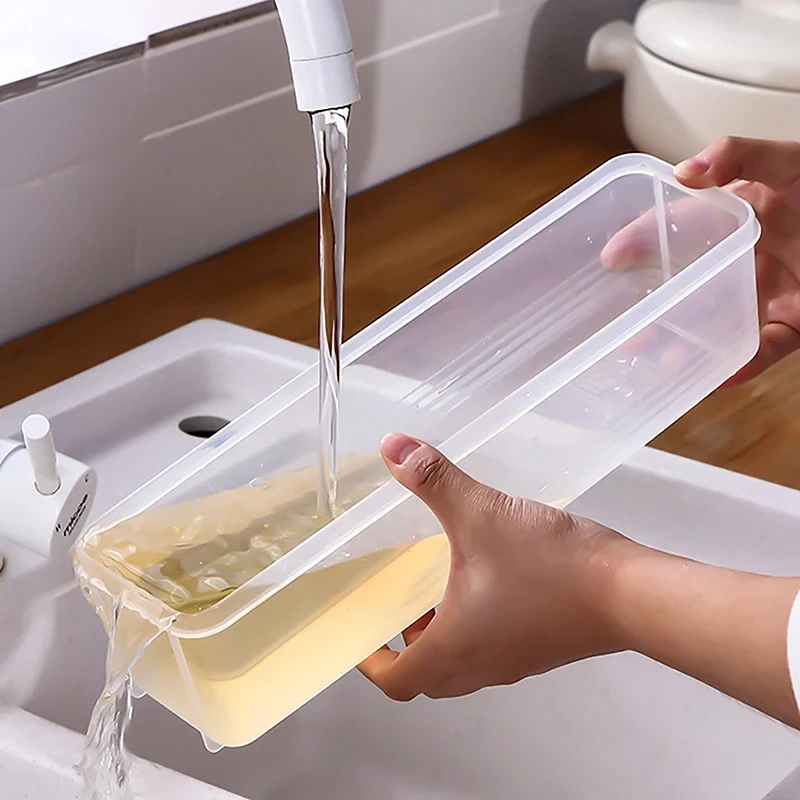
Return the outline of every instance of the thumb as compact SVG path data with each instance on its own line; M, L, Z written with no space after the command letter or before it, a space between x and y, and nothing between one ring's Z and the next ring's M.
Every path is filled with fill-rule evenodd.
M400 484L420 498L438 518L446 530L452 532L465 522L466 510L480 494L483 487L456 466L432 446L402 434L393 433L385 437L381 443L381 453L392 475Z
M793 142L780 142L734 137L727 137L716 141L697 155L675 166L675 176L688 187L699 189L714 186L725 186L736 180L758 182L778 191L787 189L800 180L800 144Z

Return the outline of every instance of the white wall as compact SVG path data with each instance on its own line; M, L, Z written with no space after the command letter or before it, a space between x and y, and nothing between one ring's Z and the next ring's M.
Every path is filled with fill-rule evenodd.
M274 13L147 51L144 56L0 103L0 342L15 337L312 211L315 203L313 155L307 118L295 111L279 24ZM345 0L353 30L363 97L354 110L351 143L351 188L355 192L456 150L598 88L604 81L585 72L583 53L592 30L612 18L632 15L640 0Z

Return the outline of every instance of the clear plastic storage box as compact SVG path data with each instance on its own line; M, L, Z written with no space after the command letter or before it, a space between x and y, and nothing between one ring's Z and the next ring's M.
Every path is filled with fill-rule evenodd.
M89 530L76 547L75 564L93 603L110 629L116 603L125 604L116 631L150 626L151 641L133 670L134 683L220 745L241 746L255 739L337 679L441 600L449 565L449 548L436 520L419 501L391 480L378 455L379 441L389 431L402 431L432 443L476 477L509 492L564 507L742 367L756 352L759 331L752 252L760 231L750 206L725 191L690 192L674 182L671 167L644 155L614 158L350 340L344 347L340 409L341 513L326 524L316 518L318 383L316 368L300 375L126 499Z

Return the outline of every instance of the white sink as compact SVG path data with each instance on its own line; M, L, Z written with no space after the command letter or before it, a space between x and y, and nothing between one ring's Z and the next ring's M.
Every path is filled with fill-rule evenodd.
M375 800L476 800L489 797L576 800L597 796L625 800L759 800L800 764L800 735L693 681L642 658L627 654L575 665L514 687L487 691L463 700L395 705L352 673L253 745L210 755L195 731L145 696L137 704L128 744L138 756L252 800ZM23 417L36 410L51 417L59 449L96 467L100 483L95 516L199 442L178 429L180 421L193 416L233 417L315 361L313 350L219 322L201 321L0 411L0 437L15 434ZM98 620L78 592L65 595L27 623L21 623L20 609L69 578L69 564L44 562L0 541L9 564L0 582L0 681L13 708L0 715L0 791L3 800L73 798L78 787L74 766L92 705L101 689L106 639ZM575 509L662 548L721 563L773 573L800 573L800 494L647 449L576 502ZM171 772L139 763L137 790L142 797L222 798Z
M83 735L48 722L19 709L0 709L0 786L5 800L83 800L82 779L76 767L82 753ZM132 786L137 798L190 798L194 800L237 800L234 795L159 766L137 759L132 769Z

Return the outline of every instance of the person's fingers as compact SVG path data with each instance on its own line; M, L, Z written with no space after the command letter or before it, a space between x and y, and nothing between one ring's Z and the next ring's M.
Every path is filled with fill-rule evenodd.
M391 699L401 702L407 702L422 694L426 693L431 686L441 681L447 667L447 654L441 650L440 639L428 635L428 629L435 615L430 612L408 629L404 635L408 644L405 650L398 652L394 651L387 645L383 647L363 661L358 667L359 671Z
M688 188L701 189L716 186L729 186L737 181L762 183L776 190L785 189L800 181L800 142L776 142L729 137L717 141L699 154L675 166L675 177ZM651 210L613 236L602 251L601 261L607 268L619 270L644 265L644 261L656 255L659 236L655 213ZM686 198L673 206L669 223L680 231L679 243L690 250L680 259L683 265L700 255L720 236L728 234L726 217L717 213L702 214L704 206ZM674 257L675 238L670 254Z
M385 437L381 444L381 453L393 477L423 501L437 517L450 537L456 536L469 519L472 505L488 490L467 475L431 446L405 435L393 433Z
M666 236L670 272L674 274L698 258L735 229L735 221L728 215L720 212L716 207L691 196L686 196L668 204L663 226L660 226L655 206L613 235L603 249L600 256L602 265L611 271L620 271L632 268L661 268L660 237Z
M393 699L400 700L409 700L423 691L424 682L427 678L427 673L420 674L416 681L416 688L411 689L407 670L402 669L406 664L398 664L401 654L391 649L388 645L385 645L358 666L359 671L369 680ZM420 638L436 615L436 610L432 609L403 631L403 638L407 648L415 644Z
M607 269L614 271L621 271L640 264L642 260L655 252L658 240L655 212L651 210L613 235L603 248L600 257L602 265Z
M800 143L790 142L779 142L733 137L727 137L718 140L697 155L682 162L675 167L675 177L688 187L698 189L714 186L725 186L736 180L741 180L762 183L776 190L786 189L800 180Z
M725 388L729 388L748 382L782 359L800 348L800 332L783 323L774 322L766 324L762 329L759 350L753 359L722 386Z
M403 639L407 647L416 642L436 615L435 609L432 610L410 625L403 633Z
M377 651L365 659L362 663L358 665L358 669L365 677L388 695L387 687L392 683L391 675L394 666L400 654L392 649L386 644Z

